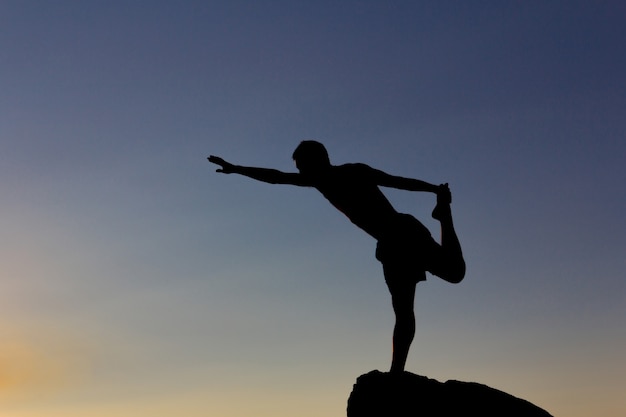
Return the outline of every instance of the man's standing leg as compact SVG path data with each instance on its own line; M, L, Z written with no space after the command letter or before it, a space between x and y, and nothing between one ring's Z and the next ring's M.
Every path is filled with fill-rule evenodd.
M416 283L413 279L408 279L402 271L383 265L386 281L391 294L393 307L395 315L395 324L393 334L393 348L391 369L390 373L403 373L410 348L415 332L414 300Z

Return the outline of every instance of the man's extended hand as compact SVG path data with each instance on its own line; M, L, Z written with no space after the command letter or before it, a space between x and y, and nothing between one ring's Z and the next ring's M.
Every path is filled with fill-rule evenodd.
M436 194L437 196L437 201L438 203L449 204L451 203L451 192L447 183L443 184L440 184L437 188Z
M210 162L215 164L221 166L221 168L216 170L216 172L227 174L234 173L235 171L235 165L232 164L219 157L211 155L207 158Z

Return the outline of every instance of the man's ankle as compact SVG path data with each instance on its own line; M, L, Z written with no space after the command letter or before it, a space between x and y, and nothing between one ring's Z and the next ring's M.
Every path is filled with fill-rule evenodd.
M451 214L451 210L449 204L442 203L438 203L432 212L432 217L437 220L441 222L451 220L452 216Z

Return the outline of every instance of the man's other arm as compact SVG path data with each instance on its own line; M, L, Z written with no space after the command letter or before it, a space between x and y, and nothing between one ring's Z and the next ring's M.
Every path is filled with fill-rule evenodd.
M366 165L365 166L368 170L368 174L373 178L377 185L385 187L393 188L411 191L438 193L440 186L429 183L418 179L408 178L388 174L388 173L370 167Z

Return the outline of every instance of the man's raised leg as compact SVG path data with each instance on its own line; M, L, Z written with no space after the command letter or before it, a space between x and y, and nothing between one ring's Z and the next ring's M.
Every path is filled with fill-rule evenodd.
M458 237L454 228L450 206L451 200L451 195L445 184L447 192L441 192L437 194L437 204L432 213L432 217L440 221L441 227L441 245L443 257L440 260L440 264L436 275L451 283L457 283L461 282L465 275L466 267Z

